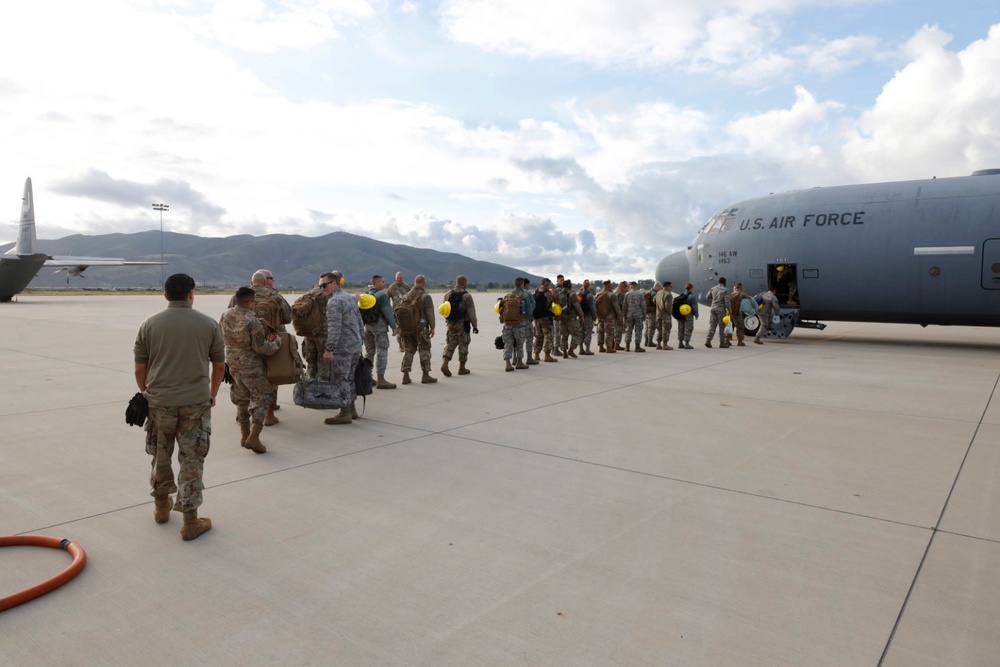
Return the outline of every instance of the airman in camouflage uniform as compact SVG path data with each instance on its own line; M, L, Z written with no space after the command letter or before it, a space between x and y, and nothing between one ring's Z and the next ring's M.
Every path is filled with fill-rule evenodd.
M562 319L554 316L552 325L553 327L553 353L557 356L562 355ZM563 275L559 274L556 279L554 290L557 302L563 289L565 279Z
M593 294L589 280L584 280L579 294L582 298L581 305L584 314L582 328L581 354L590 356L594 354L591 350L591 346L594 333L594 323L597 317Z
M644 294L646 302L646 310L644 326L644 335L645 345L648 349L655 344L654 337L656 330L656 297L661 288L660 282L654 282L652 289Z
M431 361L431 340L434 336L435 326L435 311L432 298L425 290L426 281L424 275L416 275L414 287L407 293L403 300L417 301L421 315L419 327L417 334L402 334L405 352L402 359L401 370L403 374L402 384L406 385L411 383L409 375L414 354L418 354L421 368L423 372L421 383L434 383L438 380L430 375ZM397 280L401 279L401 274L397 274Z
M711 348L711 341L713 336L718 328L720 348L726 348L730 346L726 340L722 319L726 314L728 303L728 290L726 286L726 278L720 277L717 285L709 290L708 295L711 304L710 308L710 323L705 345L706 347Z
M745 346L744 340L745 336L744 326L747 313L752 313L756 312L756 303L753 298L743 292L742 283L738 282L734 286L733 292L730 298L730 307L731 322L734 332L737 337L737 346ZM742 304L746 301L747 305Z
M324 275L327 279L327 343L323 359L331 364L332 381L336 386L342 407L338 415L324 420L325 424L350 424L357 416L355 407L356 393L354 375L362 353L364 324L362 320L357 300L341 289L342 276L338 270Z
M564 279L561 297L563 304L563 310L561 326L561 346L563 358L576 358L575 349L580 344L583 313L578 296L573 290L572 282Z
M672 283L668 281L664 284L662 289L657 293L656 304L656 332L657 336L656 349L667 350L674 350L669 344L669 339L672 328L672 308L673 304Z
M443 354L441 370L446 377L453 376L448 366L457 347L460 366L457 372L460 376L471 373L467 367L469 345L471 341L470 330L478 334L478 325L473 297L467 290L467 278L463 274L456 277L456 287L444 295L444 303L452 300L453 295L460 295L463 313L460 317L453 304L451 312L446 320L446 344Z
M628 292L628 283L625 281L621 281L615 294L619 306L620 314L616 321L615 336L615 349L620 351L626 349L622 346L622 342L625 330L625 298Z
M544 362L557 362L556 358L552 356L554 335L553 315L551 311L551 306L555 298L550 280L546 278L542 282L540 287L533 296L536 302L545 300L545 315L534 319L534 361L539 361L541 352L545 353Z
M613 283L609 280L605 280L602 287L602 292L598 295L607 306L607 314L598 321L598 338L599 352L614 353L616 349L615 333L618 320L622 317L622 313Z
M395 309L402 301L411 288L403 282L404 276L402 272L396 272L394 282L385 290L391 301L392 308ZM397 336L397 340L400 353L404 352L404 342L402 336Z
M237 418L241 431L241 445L259 454L267 452L259 437L276 387L269 382L263 357L272 355L279 349L281 341L275 334L266 334L263 326L252 310L256 293L251 288L243 287L235 292L236 306L225 311L220 320L220 325L226 345L226 358L233 380L230 391L231 402L237 407Z
M311 336L303 336L302 355L307 365L307 377L325 381L330 381L329 365L321 361L325 350L326 336L326 320L325 313L328 298L324 288L324 280L321 275L319 285L309 290L308 294L314 298L314 307L319 309L323 316L319 318L321 329L319 333Z
M690 350L694 348L690 345L691 336L693 335L694 322L699 316L698 304L697 299L693 292L693 284L689 283L685 284L686 305L690 306L691 312L686 316L679 320L678 335L680 343L678 348Z
M516 369L529 369L523 358L524 344L524 328L522 327L523 317L526 308L524 301L523 278L519 277L514 280L515 287L500 303L500 321L503 325L502 332L502 339L504 343L503 358L505 362L505 371L512 371ZM521 318L516 322L509 322L505 320L505 303L509 295L515 295L519 297Z
M370 360L375 360L373 364L377 373L377 380L376 387L380 389L395 389L396 385L386 380L385 375L387 369L389 341L388 333L391 328L393 337L398 337L397 329L390 298L385 291L385 282L382 276L376 275L372 277L372 282L368 287L368 293L376 298L375 308L379 314L377 321L364 324L364 336L365 356Z
M635 352L645 352L644 348L641 346L646 309L645 295L638 287L638 283L633 280L630 284L630 290L625 297L625 321L626 325L625 346L626 352L630 349L634 330L635 336Z
M523 284L523 295L525 306L525 310L522 320L522 327L523 349L522 357L527 365L535 365L540 362L535 360L532 353L533 349L534 317L535 300L530 288L530 279L526 277L522 278Z
M192 540L211 529L211 519L197 516L202 502L204 460L210 448L211 412L225 372L224 340L219 325L215 320L193 309L195 280L184 274L173 274L164 283L164 293L169 303L166 309L149 317L140 325L133 349L136 384L149 403L149 420L145 426L146 452L152 456L150 484L155 503L154 518L157 523L167 523L172 506L185 514L181 535L184 540ZM171 464L175 440L180 464L176 485ZM172 503L170 493L178 494L176 506ZM206 363L211 365L211 378L206 371Z

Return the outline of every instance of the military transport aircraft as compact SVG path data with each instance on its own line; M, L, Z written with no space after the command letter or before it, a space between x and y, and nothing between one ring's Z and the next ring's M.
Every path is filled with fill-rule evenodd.
M154 261L129 261L121 258L58 256L53 256L37 251L32 188L31 179L26 178L21 210L20 226L15 246L5 254L0 256L0 302L9 302L17 294L23 291L43 266L58 267L57 270L66 270L69 275L78 276L90 266L111 266L162 265L167 263Z
M710 219L691 245L662 259L655 272L658 282L671 281L674 292L681 292L688 281L701 302L722 276L730 287L739 281L750 295L775 287L782 309L781 321L770 336L787 337L795 326L824 328L818 320L985 326L1000 326L1000 169L987 169L962 177L818 188L777 194L732 204Z

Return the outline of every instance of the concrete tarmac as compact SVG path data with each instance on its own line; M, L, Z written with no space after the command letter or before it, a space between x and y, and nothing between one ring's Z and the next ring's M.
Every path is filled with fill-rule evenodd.
M707 317L696 323L693 351L599 354L507 372L492 340L501 330L488 295L476 295L481 334L473 337L468 376L442 377L443 320L432 343L436 384L375 391L360 421L326 427L323 413L294 406L289 385L280 389L280 423L263 431L264 456L243 449L225 384L215 409L201 515L213 518L213 530L191 542L181 541L179 513L164 525L154 524L142 432L124 424L124 407L134 392L132 345L139 322L166 305L161 296L32 297L0 307L0 535L40 534L69 538L87 550L88 564L79 576L54 592L0 614L0 665L336 664L349 665L995 665L1000 651L1000 446L1000 333L996 329L833 323L823 332L799 330L788 340L723 350L704 348ZM32 547L0 548L0 597L34 585L70 564L66 552ZM217 318L229 297L198 295L194 307ZM388 378L398 384L400 355L391 345Z

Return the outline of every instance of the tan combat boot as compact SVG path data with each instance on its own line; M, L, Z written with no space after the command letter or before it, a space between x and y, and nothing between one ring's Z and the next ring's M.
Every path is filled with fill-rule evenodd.
M410 380L409 372L403 372L402 385L406 385L411 383L411 378Z
M460 362L460 364L458 372L459 375L466 375L471 373L471 372L466 366L466 362Z
M198 518L197 510L190 510L183 513L184 523L180 531L182 538L186 541L192 540L211 529L212 525L210 518Z
M573 358L578 358L578 356L575 352L575 347L573 347L568 350L568 357Z
M661 343L657 343L655 349L660 350L664 349L663 348Z
M259 438L262 428L262 424L253 424L251 427L250 432L247 438L244 442L242 446L258 454L264 453L267 451L265 446L261 442Z
M168 495L160 496L154 498L155 507L154 510L154 518L157 524L161 524L165 523L169 520L170 512L172 508L172 498Z
M324 423L328 425L343 424L352 424L352 418L350 410L348 406L344 406L336 416L324 419Z
M599 346L599 352L602 353L606 353L606 350L603 344L602 344L600 345Z
M669 345L665 343L663 343L662 349L666 351L671 350L675 349Z
M392 389L396 388L396 384L386 381L383 374L379 374L377 379L376 388L381 389Z
M449 358L443 358L442 362L441 369L440 369L444 376L449 377L453 376L448 366L449 362Z
M505 372L509 372L514 370L514 367L509 360L505 360Z
M425 384L436 383L438 380L430 375L428 370L424 370L421 382Z
M515 365L515 369L521 370L528 369L527 363L526 365L523 360L519 359L518 359Z
M270 426L279 423L279 419L274 415L274 407L270 406L267 414L263 422L264 426Z
M540 360L540 352L534 352L534 360L535 362L539 362Z
M350 413L352 420L357 419L359 418L354 401L352 401L349 407L350 409Z
M558 360L552 356L551 351L545 351L544 361L547 362L557 362Z
M242 447L245 443L250 434L251 429L251 425L249 421L245 422L240 422L241 438L240 443Z

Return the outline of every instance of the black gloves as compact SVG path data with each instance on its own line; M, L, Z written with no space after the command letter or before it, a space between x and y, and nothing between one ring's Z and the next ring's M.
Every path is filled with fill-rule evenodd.
M226 363L224 372L223 381L226 384L232 384L233 380L228 363Z
M137 392L130 400L125 412L125 423L132 426L143 426L148 416L148 402L141 392Z

